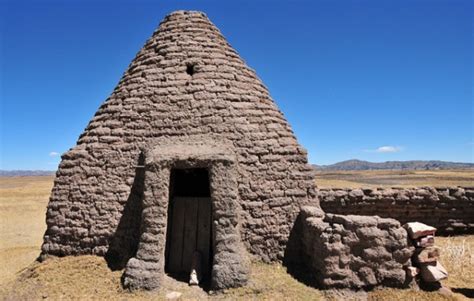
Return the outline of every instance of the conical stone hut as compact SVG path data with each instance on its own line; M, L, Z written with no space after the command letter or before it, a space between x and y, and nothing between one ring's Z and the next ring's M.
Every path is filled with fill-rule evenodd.
M203 276L217 289L242 285L247 281L249 255L267 262L283 259L290 234L301 206L310 204L319 207L314 191L313 169L307 164L307 152L299 145L288 123L253 70L249 68L205 15L200 12L177 11L167 16L136 56L111 95L100 107L73 148L62 156L47 211L47 227L41 254L59 256L89 254L105 256L112 268L124 268L124 286L151 288L158 287L163 273L178 274L188 272L197 251L201 256Z

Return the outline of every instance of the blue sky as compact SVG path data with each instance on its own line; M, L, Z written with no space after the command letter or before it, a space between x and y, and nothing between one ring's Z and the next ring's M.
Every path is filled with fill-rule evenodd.
M188 9L204 11L249 65L255 69L292 126L301 144L308 149L310 163L327 164L353 158L375 161L423 159L474 162L473 53L473 23L474 1L337 1L64 1L47 1L0 0L0 123L1 169L55 169L60 159L58 155L71 148L99 106L112 91L128 65L164 16L173 10Z

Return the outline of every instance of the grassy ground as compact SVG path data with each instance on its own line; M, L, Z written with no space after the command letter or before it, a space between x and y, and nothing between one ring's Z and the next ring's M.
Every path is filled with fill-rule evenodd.
M327 292L318 290L301 283L292 278L280 264L273 264L253 263L250 282L245 288L231 289L219 294L208 294L196 287L190 287L184 283L178 282L171 278L166 277L162 288L155 292L138 291L133 293L123 290L120 285L121 271L111 271L103 258L94 256L82 256L50 259L43 263L33 263L14 280L5 284L3 290L0 294L6 300L36 300L40 299L67 300L163 300L171 292L180 292L182 300L314 300L359 299L381 300L468 300L464 295L473 296L474 290L474 236L470 236L450 238L438 238L437 242L442 248L442 262L450 272L450 277L443 283L453 289L454 293L451 297L446 297L436 292L428 292L411 289L380 289L367 293L363 292L355 293L346 291L338 292L331 291Z
M353 188L368 187L372 188L377 187L408 187L431 186L474 186L474 169L468 170L423 170L409 171L401 170L397 171L393 170L363 171L317 171L316 180L317 186L321 188Z
M165 278L163 288L156 292L137 292L131 293L123 290L120 285L121 271L110 271L102 257L85 256L50 259L40 264L33 261L40 252L41 238L45 229L45 211L53 177L19 177L17 178L0 178L0 300L36 300L40 299L61 300L153 300L165 299L167 294L174 291L182 293L181 298L187 300L257 300L311 300L352 299L357 298L373 300L463 300L465 295L474 297L474 236L463 236L448 238L437 238L437 243L442 249L441 260L451 275L444 283L452 288L455 293L452 297L445 297L436 292L426 292L414 290L386 289L376 290L368 293L336 292L324 292L305 285L292 278L280 264L269 265L257 262L252 264L251 278L248 286L241 288L229 290L217 295L210 295L195 287L190 287L171 278Z

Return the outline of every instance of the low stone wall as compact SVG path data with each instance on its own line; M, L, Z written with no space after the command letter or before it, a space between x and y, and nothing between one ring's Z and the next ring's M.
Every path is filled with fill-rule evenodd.
M360 215L377 216L396 219L402 223L418 221L438 228L437 234L445 235L474 233L474 187L455 187L443 188L423 187L421 188L397 188L357 189L318 189L318 195L322 209L326 212L347 215Z
M364 216L326 214L316 207L303 207L300 215L302 226L302 260L307 263L308 270L316 286L322 288L371 288L378 285L394 287L407 287L412 279L408 277L406 270L411 264L410 259L415 249L408 240L406 230L402 228L399 222L393 219Z

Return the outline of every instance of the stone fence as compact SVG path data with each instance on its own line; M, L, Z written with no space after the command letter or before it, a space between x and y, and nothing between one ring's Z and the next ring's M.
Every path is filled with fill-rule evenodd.
M326 212L335 214L377 216L396 219L403 224L407 222L418 221L438 228L437 233L442 235L474 233L474 187L443 187L397 188L378 188L372 189L368 188L356 189L319 189L318 194L322 210Z
M407 233L396 220L370 216L344 215L328 214L315 207L303 207L299 219L302 227L301 246L301 259L308 273L308 279L309 283L321 288L372 288L376 286L407 287L412 280L406 272L411 265L410 259L415 249L408 240Z

